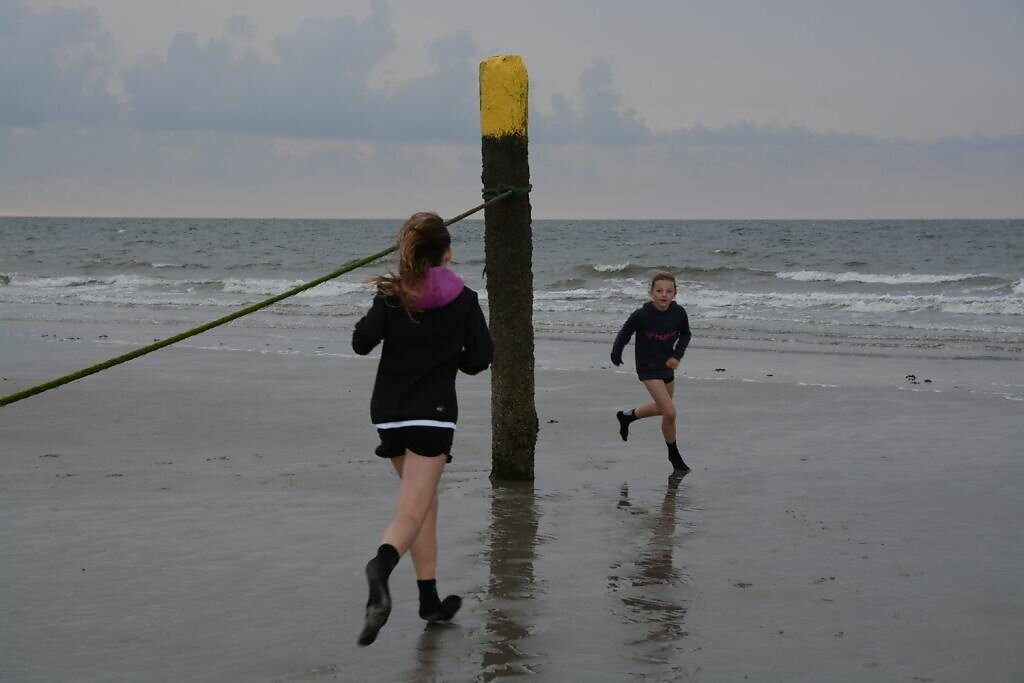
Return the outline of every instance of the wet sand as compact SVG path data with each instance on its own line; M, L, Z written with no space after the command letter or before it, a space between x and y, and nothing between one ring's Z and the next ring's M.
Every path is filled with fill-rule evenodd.
M266 354L173 347L0 410L0 586L0 681L483 681L520 676L540 681L1014 681L1024 677L1019 635L1024 631L1024 461L1024 403L1004 397L1023 382L1019 362L691 349L677 394L683 455L695 470L686 478L671 477L656 421L635 423L629 443L619 440L613 411L644 398L631 373L607 367L607 344L538 340L537 402L541 426L533 484L491 486L489 475L489 378L460 378L461 426L441 492L439 590L463 594L465 604L454 625L425 627L418 618L412 564L404 557L391 582L396 609L374 646L356 647L366 593L361 567L373 552L393 505L395 481L387 465L372 455L375 439L366 414L375 361L345 356L343 340L315 355L271 347ZM98 330L41 342L28 325L2 334L3 394L124 352L95 342ZM232 332L204 339L209 348L229 347Z

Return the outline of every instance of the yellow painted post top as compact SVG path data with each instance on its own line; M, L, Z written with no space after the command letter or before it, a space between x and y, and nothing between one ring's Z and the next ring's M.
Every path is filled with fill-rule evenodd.
M489 57L480 64L480 91L481 133L483 137L526 136L528 117L528 78L526 69L521 57L514 55Z

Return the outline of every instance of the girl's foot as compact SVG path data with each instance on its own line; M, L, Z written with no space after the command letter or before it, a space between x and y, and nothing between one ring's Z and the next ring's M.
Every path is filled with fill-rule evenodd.
M369 588L369 596L366 608L364 627L358 639L359 645L364 646L371 644L376 638L379 631L387 621L391 610L391 601L386 576L379 566L375 558L368 562L365 570Z
M623 441L628 441L629 424L639 418L634 415L632 410L627 412L623 411L619 411L615 414L620 425L620 435Z
M668 443L668 458L673 467L673 469L679 472L689 472L690 469L683 460L677 446L676 442Z
M434 606L428 607L421 605L419 612L420 617L430 623L445 622L450 621L460 609L463 601L459 595L449 595Z
M359 645L365 646L371 644L376 638L379 631L387 621L390 614L392 604L388 584L388 579L400 556L395 548L387 544L383 544L378 549L377 555L366 564L365 572L369 589L369 595L366 608L364 627L358 639Z
M680 455L676 454L670 454L668 458L674 469L679 472L690 472L691 470L682 459Z
M439 622L446 622L451 620L461 607L462 601L461 597L456 595L447 596L444 600L440 600L436 588L436 579L417 580L420 598L419 616L430 623Z

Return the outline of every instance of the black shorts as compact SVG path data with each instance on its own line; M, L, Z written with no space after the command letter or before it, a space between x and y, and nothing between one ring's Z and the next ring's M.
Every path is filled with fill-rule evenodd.
M638 378L641 382L653 379L660 379L666 384L672 383L674 380L674 374L668 377L650 376L638 375Z
M454 429L441 427L431 427L414 426L385 429L377 429L381 442L374 452L380 457L391 458L403 455L407 450L426 457L434 457L445 455L448 463L452 461L451 451L454 435Z

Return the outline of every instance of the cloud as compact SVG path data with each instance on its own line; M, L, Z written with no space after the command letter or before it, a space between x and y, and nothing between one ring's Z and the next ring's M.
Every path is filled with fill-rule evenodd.
M0 207L7 211L155 215L392 215L398 205L460 210L479 195L478 63L485 56L468 30L450 32L428 45L426 72L385 88L373 84L401 49L387 5L375 2L364 20L342 17L307 18L253 54L255 23L242 14L216 21L222 37L202 40L194 33L177 33L160 56L117 69L110 37L101 30L95 11L61 8L33 13L22 3L0 0ZM970 135L915 142L844 131L816 131L804 125L754 121L654 128L631 105L611 59L597 59L581 70L574 92L551 90L548 102L534 101L530 114L532 198L538 216L839 216L1020 215L1020 180L1024 173L1024 131L996 136Z
M621 95L612 87L613 79L611 65L605 60L597 60L583 72L579 82L584 104L581 112L575 112L563 95L553 96L551 103L552 114L531 113L531 138L538 142L559 143L578 143L585 142L604 145L638 144L648 142L652 137L652 132L633 110L623 107Z
M293 32L279 35L273 43L274 60L239 52L233 43L215 38L203 42L193 33L178 33L161 58L130 65L115 74L109 63L83 57L111 53L109 37L99 32L95 11L55 10L49 14L34 14L9 0L0 0L1 6L16 20L4 22L17 40L4 40L1 54L8 57L0 68L6 91L19 96L4 98L0 124L36 125L68 115L96 122L125 118L138 127L158 130L235 132L280 137L383 141L442 141L476 145L479 139L477 68L482 55L469 32L461 30L436 40L428 50L431 72L387 89L372 88L372 71L398 48L387 5L373 2L370 15L361 23L349 17L307 18ZM609 62L598 59L579 77L584 106L573 112L562 95L553 97L553 115L531 114L532 137L539 142L587 142L606 146L648 142L653 135L635 112L623 105ZM228 20L227 32L234 37L251 35L255 28L250 18L236 14ZM107 87L107 81L119 76L126 102L116 103ZM76 63L59 57L72 46L83 58Z
M470 64L478 48L464 31L435 41L431 50L433 72L389 91L370 87L372 69L397 47L386 6L374 2L370 16L360 24L349 17L305 19L292 34L281 35L273 42L277 61L264 60L252 54L236 57L226 42L213 39L202 45L194 34L178 33L163 60L127 67L122 76L134 120L139 126L171 130L235 131L275 136L377 140L473 140L477 129L476 79Z
M441 142L475 145L478 141L477 67L482 55L469 32L460 30L435 40L429 48L430 72L389 88L373 87L373 71L399 49L388 5L374 1L364 21L345 16L306 18L292 32L279 34L273 42L273 59L239 49L243 43L217 39L202 41L193 33L177 33L163 56L114 71L111 38L100 30L96 10L58 8L36 14L15 0L0 0L0 125L33 126L55 121L101 124L131 123L140 128L166 131L239 133L282 138L385 142ZM553 94L547 106L530 108L530 138L536 144L582 144L613 147L656 144L682 150L692 145L786 149L794 157L865 148L914 147L914 143L889 140L853 132L813 131L803 125L745 122L654 131L623 98L609 59L596 59L579 75L577 107L564 94ZM928 142L935 157L950 161L976 150L992 151L1012 142L1012 138L975 136ZM230 37L252 36L256 26L248 16L233 15L225 28ZM124 101L115 100L107 84L118 78Z
M113 72L111 38L99 29L99 20L95 10L85 9L55 8L45 13L33 13L16 0L0 0L0 124L12 126L34 126L50 121L62 120L89 123L112 119L117 113L117 102L108 89L108 82Z
M228 19L226 27L230 35L241 38L251 38L255 36L256 26L252 19L244 15L234 15Z
M0 128L0 214L259 217L264 216L316 217L392 217L425 207L451 216L480 201L480 155L467 153L462 145L365 143L340 140L275 138L224 132L137 130L105 127L83 136L81 128L70 124L47 124L36 129Z

